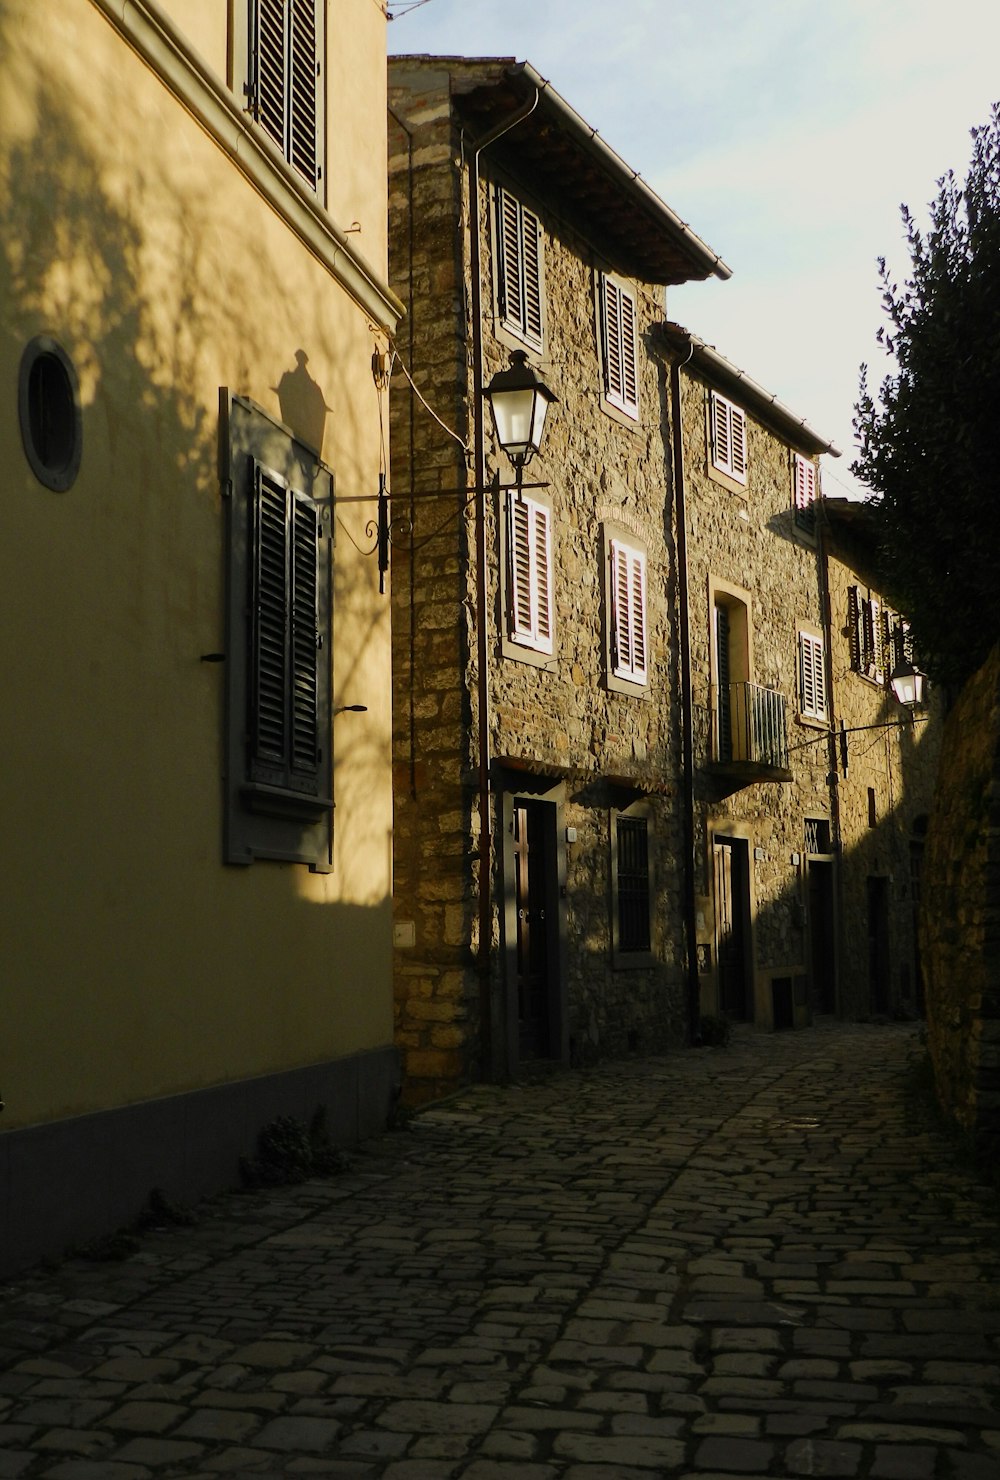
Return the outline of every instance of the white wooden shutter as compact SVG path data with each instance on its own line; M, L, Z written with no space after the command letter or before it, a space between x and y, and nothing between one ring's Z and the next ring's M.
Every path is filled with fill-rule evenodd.
M551 519L550 508L523 496L510 498L508 531L510 603L509 622L510 637L515 641L544 652L551 652L553 647Z
M800 631L799 638L800 697L801 712L804 716L819 719L826 719L824 652L821 639Z
M796 522L799 526L807 530L812 530L815 522L816 470L814 463L797 454L794 458L794 503Z
M612 655L612 670L615 676L637 683L645 683L647 676L646 585L646 554L613 539L611 543Z
M713 466L742 484L746 483L747 468L746 421L744 412L713 390L710 396L711 455Z
M540 220L507 190L499 186L496 192L495 211L496 225L498 313L502 326L536 349L541 349L543 333L542 238Z
M637 317L635 300L632 293L604 275L602 279L601 301L602 305L605 394L608 401L631 416L638 415Z

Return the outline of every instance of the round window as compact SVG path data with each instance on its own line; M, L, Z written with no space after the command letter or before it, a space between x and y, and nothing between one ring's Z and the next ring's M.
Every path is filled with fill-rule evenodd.
M71 486L79 470L82 448L82 420L77 377L71 361L60 345L50 338L41 335L27 346L21 360L19 384L19 414L22 439L26 456L35 475L47 488L64 492Z

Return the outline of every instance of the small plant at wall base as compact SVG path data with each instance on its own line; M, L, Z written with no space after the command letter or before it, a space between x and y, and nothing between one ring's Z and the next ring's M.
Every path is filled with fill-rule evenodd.
M994 104L989 121L972 131L973 153L964 188L950 172L939 180L927 231L920 230L907 206L901 209L911 269L900 287L882 258L879 263L883 307L889 323L876 337L896 365L875 396L869 391L867 366L863 366L854 424L860 450L851 470L871 489L889 590L910 619L920 666L941 683L958 686L982 665L996 639L996 625L987 618L995 610L996 574L1000 557L1000 522L996 517L996 409L1000 401L1000 104Z
M263 1127L258 1136L256 1157L240 1159L240 1173L244 1187L251 1189L298 1184L313 1177L328 1176L347 1169L349 1163L345 1155L332 1146L327 1129L325 1106L319 1106L308 1125L292 1116L279 1116Z

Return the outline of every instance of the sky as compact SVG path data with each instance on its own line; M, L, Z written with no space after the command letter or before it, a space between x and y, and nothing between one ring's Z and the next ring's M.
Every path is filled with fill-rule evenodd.
M840 459L823 458L823 488L828 496L862 496L865 491L849 471L855 448L852 420L862 362L875 388L891 368L874 337L883 317L876 259L885 256L898 283L909 268L899 206L905 202L923 224L939 178L950 168L963 181L971 155L970 128L985 122L1000 93L1000 4L993 0L686 0L389 0L389 52L506 56L529 62L732 269L730 280L689 284L668 291L668 315L707 341L842 450Z

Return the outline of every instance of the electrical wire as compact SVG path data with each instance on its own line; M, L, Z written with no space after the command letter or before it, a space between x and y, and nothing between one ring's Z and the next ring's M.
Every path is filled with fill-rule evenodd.
M467 456L472 456L472 450L461 436L450 428L438 415L427 401L415 383L403 359L395 345L392 344L393 363L397 362L415 395L426 410L444 431L460 445Z

